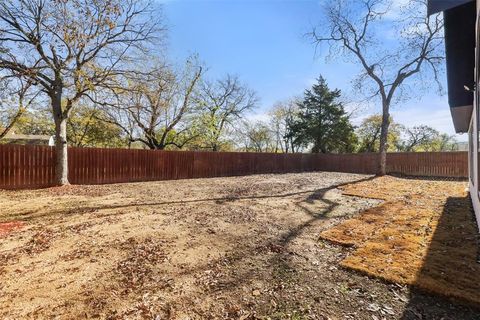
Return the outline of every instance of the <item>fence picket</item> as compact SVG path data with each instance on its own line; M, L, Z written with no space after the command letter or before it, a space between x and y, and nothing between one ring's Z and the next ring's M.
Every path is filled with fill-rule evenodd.
M165 151L87 148L69 148L69 177L72 184L94 184L190 178L199 178L256 174L310 171L334 171L372 174L376 172L378 157L377 153L353 154L288 154L190 151ZM54 186L55 151L54 147L40 146L0 145L0 189L11 189ZM425 152L421 153L388 153L387 158L387 172L410 175L464 178L468 175L468 159L467 152Z

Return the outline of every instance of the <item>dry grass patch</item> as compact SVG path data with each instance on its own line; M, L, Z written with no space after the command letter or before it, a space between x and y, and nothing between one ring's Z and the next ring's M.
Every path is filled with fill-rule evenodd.
M480 265L477 261L478 251L477 227L473 218L470 202L465 191L466 183L456 181L438 181L383 177L368 181L351 184L343 188L345 194L387 200L381 205L367 210L360 215L323 232L320 237L340 244L356 246L356 250L341 262L342 266L369 274L392 282L413 285L429 292L462 300L469 303L480 305Z

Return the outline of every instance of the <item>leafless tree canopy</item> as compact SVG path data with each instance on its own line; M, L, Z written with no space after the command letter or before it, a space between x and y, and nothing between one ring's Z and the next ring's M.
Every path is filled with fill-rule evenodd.
M129 136L131 142L139 141L151 149L163 149L171 144L181 149L184 144L194 137L194 133L189 132L192 128L185 123L194 110L193 96L204 70L199 64L192 60L187 63L184 71L176 71L169 67L162 64L157 64L150 70L139 73L129 73L124 79L125 85L122 91L114 96L116 97L111 104L113 107L106 109L110 116L106 121L110 121L121 127ZM138 132L132 131L132 127L136 128Z
M41 89L50 99L56 130L57 168L57 184L67 184L67 146L66 123L70 113L76 102L90 92L122 73L122 64L131 52L146 50L148 43L158 35L160 24L150 15L152 8L151 3L140 0L113 0L109 1L81 0L58 1L50 0L5 0L0 3L0 68L25 79Z
M315 28L311 34L317 45L328 44L331 56L341 54L352 59L352 61L361 64L363 71L354 82L358 89L365 89L369 91L369 97L379 96L387 101L392 101L397 89L403 84L406 79L415 75L421 77L423 73L432 76L439 86L438 75L441 70L444 57L443 46L443 20L440 15L426 16L426 0L412 0L402 7L394 7L394 1L388 0L358 0L350 1L340 0L329 2L326 6L326 22L321 28ZM370 78L374 82L368 82L366 78Z
M35 84L40 84L48 95L55 94L55 88L59 86L64 91L67 102L63 111L67 113L73 102L98 84L119 72L118 67L132 48L144 50L146 42L153 39L157 35L158 27L144 15L150 10L149 4L138 0L114 1L75 0L67 1L32 0L5 0L0 5L0 41L2 48L0 55L0 67L10 70L24 77L31 78Z
M400 143L398 147L400 151L410 152L421 151L450 151L455 149L456 145L456 140L451 136L444 134L433 128L425 125L419 125L421 126L407 127L403 128L404 139Z
M38 90L29 79L26 80L21 77L15 77L8 73L2 78L0 78L0 139L4 138L13 128L15 124L34 103L40 92Z
M327 3L326 10L326 24L320 28L314 29L310 36L317 45L328 44L331 53L340 53L350 58L361 65L363 71L358 76L355 83L358 89L367 94L367 98L373 98L380 97L383 118L380 145L379 174L385 174L387 142L390 105L402 97L402 90L408 78L421 80L417 83L424 85L427 78L422 78L422 74L428 74L438 83L438 72L443 59L442 42L443 21L440 15L426 16L426 0L410 0L404 8L397 8L394 1L386 0L334 0ZM408 93L406 89L403 93Z
M203 132L205 139L203 147L215 151L219 150L221 136L229 126L235 126L235 122L241 119L246 112L254 108L258 104L258 99L255 92L240 82L239 78L228 74L225 78L212 82L206 80L202 82L199 94L196 99L197 107L203 112L199 122Z
M270 124L275 143L275 152L281 151L286 153L299 151L300 146L296 144L290 132L291 128L297 117L299 98L295 98L287 101L279 102L270 110L269 114Z

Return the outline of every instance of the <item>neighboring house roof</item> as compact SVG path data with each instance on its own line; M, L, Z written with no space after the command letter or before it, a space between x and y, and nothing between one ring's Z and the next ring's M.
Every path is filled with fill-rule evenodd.
M476 38L475 34L476 16L476 3L472 0L428 0L428 13L431 14L443 11L444 17L444 26L448 92L448 99L451 113L455 129L457 133L463 133L468 131L473 107L473 92L475 84L475 77L474 73L475 65L475 52Z
M54 144L54 140L53 136L45 135L34 135L14 134L7 134L2 140L3 143L10 144L33 145L44 145L53 146Z

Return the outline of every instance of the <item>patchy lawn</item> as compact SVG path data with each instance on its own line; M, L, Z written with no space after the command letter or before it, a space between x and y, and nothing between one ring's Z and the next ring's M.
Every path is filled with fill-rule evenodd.
M355 249L336 245L320 239L320 234L347 219L359 216L360 211L382 204L380 200L342 194L338 187L354 182L372 180L370 176L336 173L292 174L155 182L97 186L76 186L30 191L0 191L0 241L0 318L5 319L58 317L63 319L80 318L141 319L251 319L255 318L294 319L478 319L478 311L443 299L412 291L403 285L384 282L341 267L340 263Z
M372 180L353 184L343 187L344 194L366 197L379 198L387 201L381 205L371 208L359 215L323 232L320 237L340 244L353 246L357 249L340 263L343 266L397 283L413 285L429 292L462 300L468 303L480 306L480 273L478 232L470 202L463 182L447 181L435 181L399 178L386 176Z

